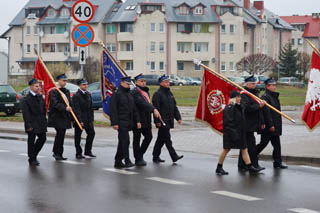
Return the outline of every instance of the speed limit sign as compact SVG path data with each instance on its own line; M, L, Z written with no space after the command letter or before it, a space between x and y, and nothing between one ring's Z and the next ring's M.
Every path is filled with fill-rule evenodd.
M74 19L80 23L86 23L88 22L94 17L95 9L92 3L87 0L79 0L73 5L72 10L72 15Z

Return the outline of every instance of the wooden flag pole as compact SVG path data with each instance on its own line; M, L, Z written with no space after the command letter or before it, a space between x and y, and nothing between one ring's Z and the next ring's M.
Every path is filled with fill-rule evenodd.
M44 63L42 59L39 55L37 50L35 49L34 48L35 54L36 54L38 58L45 70L47 74L50 78L54 85L56 85L56 84L51 74ZM66 98L62 91L56 86L57 91L58 91L61 96L67 107L70 107L69 101ZM73 111L72 109L71 112L70 112L80 129L83 130L83 128Z
M250 96L254 99L260 102L263 102L263 100L253 94L249 92L244 88L236 83L230 80L221 74L217 72L209 67L203 64L202 63L201 61L197 59L193 59L194 64L199 65L197 66L201 66L204 68L208 70L215 75L227 82L236 87L242 91L244 91ZM264 104L269 107L271 109L276 112L290 121L294 123L296 123L295 120L290 117L277 109L269 104L268 103Z
M311 46L319 57L320 57L320 52L312 42L307 39L306 38L307 43Z

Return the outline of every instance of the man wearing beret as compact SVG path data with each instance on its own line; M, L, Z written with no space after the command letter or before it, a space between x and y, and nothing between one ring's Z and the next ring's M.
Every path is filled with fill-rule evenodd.
M182 122L181 116L176 104L176 101L170 89L170 80L168 75L164 75L159 78L160 88L153 94L152 102L154 106L160 113L163 122L158 118L155 117L154 120L157 128L159 128L158 132L158 136L154 147L153 154L153 161L156 163L161 163L166 162L160 158L161 150L164 144L165 144L173 162L174 163L184 157L182 155L178 156L172 144L170 132L170 128L174 128L174 119L176 119L180 125Z
M262 131L260 144L257 145L257 153L260 154L268 144L270 140L273 147L273 158L274 162L273 164L274 168L286 169L288 167L282 163L281 150L281 146L280 137L282 133L282 116L269 108L265 106L263 109L264 119L265 117L266 128ZM265 100L269 104L280 111L281 111L280 101L279 98L279 94L276 90L276 83L274 79L270 78L265 81L265 85L266 89L264 94L262 95L261 99Z
M63 147L66 130L71 128L71 116L70 112L72 111L71 104L70 91L65 88L68 80L66 74L62 74L57 76L58 86L63 95L65 99L69 104L69 106L67 106L60 94L56 89L51 90L49 94L50 98L48 99L50 100L49 107L48 126L55 128L56 132L53 149L53 156L57 161L66 160L68 158L63 157L63 153L64 149Z
M122 77L119 88L113 94L111 98L110 105L110 115L111 125L113 129L118 131L118 145L117 152L115 158L115 162L114 167L118 169L127 168L135 166L131 161L129 155L129 149L130 141L129 132L135 127L140 130L141 126L139 115L137 112L135 104L134 99L130 91L130 87L131 77ZM124 159L125 163L122 163Z
M256 141L254 133L256 132L260 134L262 129L266 128L265 127L262 110L266 102L259 102L253 98L245 92L241 96L241 103L244 109L245 119L245 123L246 139L248 148L248 152L253 166L259 170L263 170L264 168L259 166L258 161L257 152ZM253 75L245 79L245 90L258 97L259 92L256 88L256 79ZM241 152L240 151L238 163L238 167L240 171L248 171L242 158Z
M85 130L87 134L84 155L88 156L93 158L96 157L92 152L92 146L95 135L94 124L93 125L94 119L94 111L92 105L92 99L91 94L87 91L88 87L88 82L84 79L82 79L77 82L79 89L72 98L72 105L75 113L80 123ZM82 131L76 123L74 125L75 131L75 135L74 137L75 141L76 155L76 159L82 159L86 158L82 155L81 140Z
M154 116L158 118L161 116L158 111L151 103L150 98L149 89L146 85L146 81L143 74L139 74L139 75L135 77L136 87L132 92L140 119L141 123L141 129L133 128L133 148L136 166L146 166L146 162L143 157L149 145L152 140L152 124L151 114L154 113ZM141 135L145 136L140 146Z
M25 125L25 130L28 135L28 152L29 162L30 166L37 166L40 164L37 157L43 146L46 140L47 124L46 113L46 109L43 97L40 93L40 85L37 79L32 79L29 83L30 91L27 95L22 101L22 112ZM38 137L36 141L36 137Z

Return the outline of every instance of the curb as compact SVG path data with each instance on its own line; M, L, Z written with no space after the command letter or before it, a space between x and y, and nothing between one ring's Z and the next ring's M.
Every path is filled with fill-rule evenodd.
M0 132L6 133L17 134L23 135L26 134L24 135L28 134L23 130L8 129L4 128L0 128ZM47 132L47 136L54 137L55 137L56 134L51 132ZM74 136L70 134L67 134L66 132L65 138L69 138L70 139L74 138Z
M293 163L291 162L296 162L306 164L316 164L320 165L320 158L310 157L305 157L289 156L282 156L283 161L286 162ZM259 155L259 159L262 160L273 160L272 155Z

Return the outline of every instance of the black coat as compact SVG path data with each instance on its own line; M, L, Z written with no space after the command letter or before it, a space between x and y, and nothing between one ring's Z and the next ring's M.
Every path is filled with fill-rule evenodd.
M30 92L29 93L22 101L22 110L26 133L27 129L31 128L33 129L31 132L36 134L43 133L47 132L47 123L46 112L46 108L43 97L40 95L33 96Z
M150 88L146 87L142 88L137 86L132 92L137 109L137 110L139 114L140 120L143 129L144 128L152 128L151 122L152 120L151 115L155 109L153 105L150 103L148 101L144 96L139 90L139 89L147 93L150 98L149 89Z
M129 88L128 89L121 86L120 85L116 92L112 95L110 103L110 116L111 124L112 126L119 125L119 128L128 130L132 130L135 126L136 128L136 123L140 122L139 114L137 112L133 96L132 95Z
M67 106L63 100L57 89L53 89L50 93L49 111L48 122L48 126L60 129L69 129L73 126L71 126L72 116L66 109ZM68 100L71 107L71 102L70 93L68 89L64 88L60 88L60 90L64 93Z
M246 140L245 123L245 119L243 110L242 106L238 104L234 104L234 105L229 104L224 110L223 113L223 148L226 149L243 149L247 148Z
M152 100L153 105L160 113L163 120L168 128L174 128L174 119L179 120L181 120L181 116L179 111L176 105L176 101L172 93L169 88L167 88L160 86L160 87L154 94ZM156 123L160 123L160 119L154 118L154 122Z
M270 109L270 108L266 106L264 107L263 108L263 112L264 118L266 125L266 129L262 132L265 133L270 133L274 135L279 136L282 134L282 119L281 115ZM281 107L279 97L279 93L270 91L266 89L266 92L262 95L261 99L265 100L266 102L280 111L281 111ZM270 130L269 129L274 126L275 128L275 132L272 133L268 131Z
M258 103L251 97L248 94L244 93L241 96L241 105L243 106L244 110L246 124L245 126L246 132L256 132L261 133L261 127L264 123L264 121L262 111ZM258 96L258 90L254 89L245 88L247 91L257 96Z
M94 111L92 105L92 98L90 93L88 92L83 93L80 89L79 89L72 98L72 104L74 112L76 115L80 123L84 123L84 128L86 128L93 123L94 119Z

